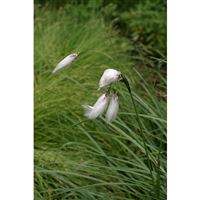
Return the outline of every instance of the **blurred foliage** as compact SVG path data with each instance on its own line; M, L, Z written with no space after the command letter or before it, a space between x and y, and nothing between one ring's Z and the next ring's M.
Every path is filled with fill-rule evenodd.
M167 0L123 0L125 1L117 0L55 0L35 0L35 5L47 5L51 9L61 9L67 5L69 7L73 5L78 8L75 11L79 20L87 20L91 17L91 13L94 12L99 13L103 17L105 21L109 21L113 23L113 28L120 31L121 35L127 37L131 43L132 47L131 53L132 53L135 66L140 66L141 70L143 67L158 68L166 71L166 18ZM151 59L144 63L145 58Z

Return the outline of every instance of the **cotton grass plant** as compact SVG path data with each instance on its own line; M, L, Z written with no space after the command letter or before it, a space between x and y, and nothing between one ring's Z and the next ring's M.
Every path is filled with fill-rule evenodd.
M109 88L106 93L99 97L99 98L96 103L92 106L87 105L83 105L83 107L85 110L85 116L89 118L90 119L94 119L103 114L103 113L107 108L107 107L109 103L108 111L107 109L106 117L107 121L112 121L116 118L119 106L118 101L118 97L116 94L110 94L110 90L112 89L112 84L120 80L121 80L121 72L118 71L113 69L106 69L103 74L99 82L99 89L107 85L109 85ZM111 97L111 101L110 99ZM109 102L110 100L110 104Z
M89 19L78 18L80 9L78 5L64 8L57 12L51 11L44 7L36 9L35 30L35 105L34 109L35 147L34 153L35 157L34 184L35 199L64 199L111 199L115 200L134 199L142 200L147 199L166 199L166 102L159 99L155 94L156 90L155 86L147 81L136 67L132 68L134 64L128 53L131 48L128 41L118 36L118 32L111 30L112 24L103 22L101 16L93 12ZM110 92L110 98L106 109L103 114L92 120L88 119L84 116L81 106L87 102L91 105L103 94L108 91L110 83L98 90L98 82L107 66L117 66L119 71L128 77L128 81L132 96L122 81L113 82ZM60 58L66 57L66 53L81 52L73 64L68 68L63 68L52 75L52 67L56 65ZM118 95L119 107L116 118L114 113L107 114L113 95ZM165 79L159 72L161 88L166 86ZM117 101L114 108L109 110L117 110ZM147 64L150 58L143 58ZM81 6L82 12L85 6ZM114 121L108 121L113 117ZM146 152L148 150L148 158Z

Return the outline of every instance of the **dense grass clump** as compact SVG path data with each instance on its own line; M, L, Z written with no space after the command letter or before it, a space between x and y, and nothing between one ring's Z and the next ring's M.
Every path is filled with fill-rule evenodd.
M86 200L105 199L137 199L166 199L166 101L160 93L165 94L166 80L159 67L161 63L165 63L165 58L145 57L143 64L155 63L155 68L145 68L141 69L134 67L138 62L131 53L135 50L129 39L122 36L117 29L113 28L114 24L113 20L105 20L102 10L98 11L81 4L67 4L57 9L49 9L48 5L44 6L35 5L35 59L34 68L35 102L34 119L35 135L34 139L35 149L34 153L35 157L35 199L51 199L55 200L74 199L82 199ZM85 119L81 105L86 103L93 104L102 92L97 91L99 78L105 68L113 68L119 70L128 77L142 127L143 137L140 132L135 110L128 91L123 83L117 83L115 87L119 94L120 108L118 117L112 124L105 121L104 117L90 121ZM55 66L64 56L77 51L81 52L76 62L68 69L62 69L55 74L51 74ZM151 80L145 76L148 72L155 75ZM159 62L154 62L155 58Z

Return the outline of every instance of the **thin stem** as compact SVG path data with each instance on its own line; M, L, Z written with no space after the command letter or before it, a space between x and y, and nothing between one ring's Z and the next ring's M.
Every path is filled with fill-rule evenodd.
M70 126L71 127L77 126L85 122L90 121L90 119L85 119L87 120L83 120L77 123Z
M147 157L149 169L152 180L153 184L154 182L153 175L152 173L150 161L149 155L147 147L145 140L145 138L144 134L142 130L142 126L139 116L137 109L136 104L131 91L130 85L126 77L123 74L122 80L126 86L131 97L133 105L135 110L136 116L137 121L139 126L139 130L142 137L143 143L145 150L146 155Z
M156 195L157 199L160 199L160 194L161 196L160 191L160 149L158 155L158 159L157 174L157 179L156 183L157 181L156 186Z

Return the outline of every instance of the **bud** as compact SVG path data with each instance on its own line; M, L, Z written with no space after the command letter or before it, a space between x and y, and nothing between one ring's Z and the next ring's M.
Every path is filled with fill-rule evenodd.
M54 73L60 69L64 67L68 66L73 63L74 60L78 57L79 53L75 53L71 54L66 57L56 65L56 66L52 73Z

